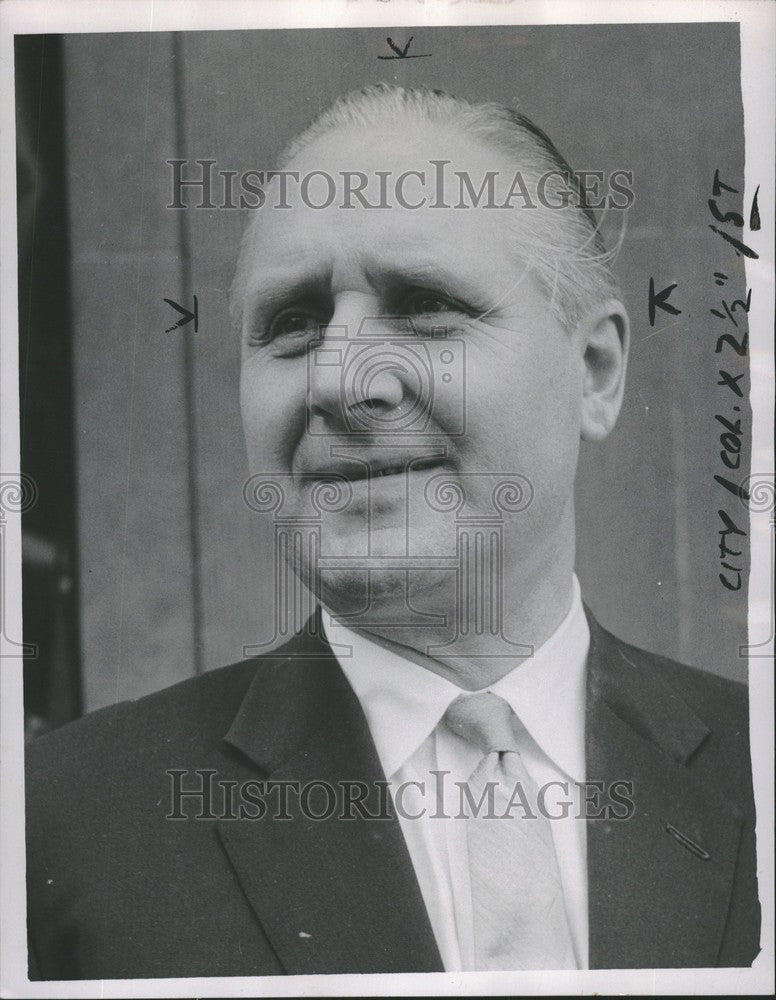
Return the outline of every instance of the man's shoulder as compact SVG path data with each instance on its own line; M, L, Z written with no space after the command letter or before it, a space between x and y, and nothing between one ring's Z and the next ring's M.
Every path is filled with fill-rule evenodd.
M616 638L593 620L591 626L589 699L602 701L646 742L657 746L678 764L689 767L698 778L709 781L748 809L751 798L751 769L749 739L749 690L745 684L640 648Z
M598 625L597 629L609 643L611 651L629 667L642 674L651 674L662 685L670 689L696 711L702 719L705 715L710 721L739 716L746 719L748 715L748 687L746 683L655 653L623 641Z
M134 770L150 759L172 758L183 750L190 756L209 751L221 743L254 680L277 676L303 638L296 636L287 643L267 653L205 672L134 700L123 701L94 711L33 741L27 748L27 782L34 792L36 781L44 781L50 794L53 776L65 784L69 778L86 784L103 774Z

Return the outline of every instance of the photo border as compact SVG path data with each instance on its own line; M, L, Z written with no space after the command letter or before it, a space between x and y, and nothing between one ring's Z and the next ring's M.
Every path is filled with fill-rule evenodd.
M617 3L613 2L456 2L401 0L299 3L266 0L261 4L118 0L110 4L8 0L0 6L0 125L2 165L0 192L0 340L2 416L0 424L0 469L4 480L19 475L19 430L15 124L13 34L48 33L285 28L500 24L651 23L707 21L740 21L746 155L744 200L748 204L758 185L763 228L747 240L761 259L746 262L747 286L754 288L750 318L752 434L752 473L773 484L773 348L771 339L774 315L774 123L776 116L774 88L776 5L756 2ZM477 973L205 978L50 982L29 983L26 976L22 660L10 657L0 660L0 735L2 739L0 869L3 897L0 915L0 991L4 997L145 997L439 995L522 993L541 995L588 993L765 994L773 992L774 899L773 895L773 638L748 660L753 779L757 808L758 874L763 917L762 950L751 969L679 970L588 970L573 972ZM751 512L751 556L749 602L749 643L760 642L771 630L771 555L774 538L773 508ZM8 515L3 555L5 574L4 617L10 635L21 637L21 516ZM9 654L8 639L1 635L0 651Z

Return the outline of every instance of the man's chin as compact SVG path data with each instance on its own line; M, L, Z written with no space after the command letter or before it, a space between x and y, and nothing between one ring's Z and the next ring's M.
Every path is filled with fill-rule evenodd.
M429 616L433 617L435 625L442 624L436 620L439 616L435 609L448 607L455 597L455 573L433 569L417 570L375 569L368 571L361 570L323 571L319 573L314 592L323 605L338 619L354 618L352 625L367 629L372 625L411 626L430 624Z
M365 620L408 625L426 624L432 614L437 625L440 607L446 615L455 604L456 556L455 533L438 517L414 530L408 530L406 523L394 524L384 517L367 532L357 518L335 516L324 520L320 536L317 567L304 560L304 564L295 566L296 572L318 599L337 616L366 616Z

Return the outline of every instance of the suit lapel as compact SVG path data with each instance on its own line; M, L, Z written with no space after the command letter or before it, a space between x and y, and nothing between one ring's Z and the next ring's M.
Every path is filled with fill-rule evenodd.
M601 781L608 790L615 781L632 782L633 815L627 819L602 818L588 820L588 871L591 968L694 967L715 965L728 910L741 825L737 811L712 788L699 783L686 763L709 735L706 726L660 677L650 663L638 663L638 653L610 636L589 615L591 631L588 677L586 736L588 781Z
M367 815L384 816L389 810L385 779L361 708L327 643L309 636L294 641L282 657L261 666L225 739L253 763L267 780L297 782L311 787L307 810L300 809L300 797L292 790L288 797L288 819L272 819L277 793L265 796L269 809L263 819L219 822L220 837L243 889L286 972L294 974L442 971L441 962L398 819L365 819L356 807L344 809L343 782L362 782L368 792L362 803ZM331 818L315 821L308 813L324 814L328 806L325 788L312 782L326 783L336 792L336 810Z

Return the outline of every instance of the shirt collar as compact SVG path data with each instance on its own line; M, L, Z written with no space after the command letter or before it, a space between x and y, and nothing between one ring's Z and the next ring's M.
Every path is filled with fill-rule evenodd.
M451 703L463 690L452 682L336 622L326 609L321 609L324 629L342 668L363 709L386 777L390 778L410 758L436 727ZM521 659L512 671L487 688L507 700L541 750L572 780L585 781L584 725L585 705L585 670L590 636L577 578L573 576L571 608L555 632L528 659ZM338 651L349 647L352 655L346 656Z
M520 662L513 670L487 689L505 699L543 752L573 781L585 782L585 723L586 667L590 638L589 627L582 603L578 580L574 575L571 607L562 623L543 645L534 651L534 656Z

